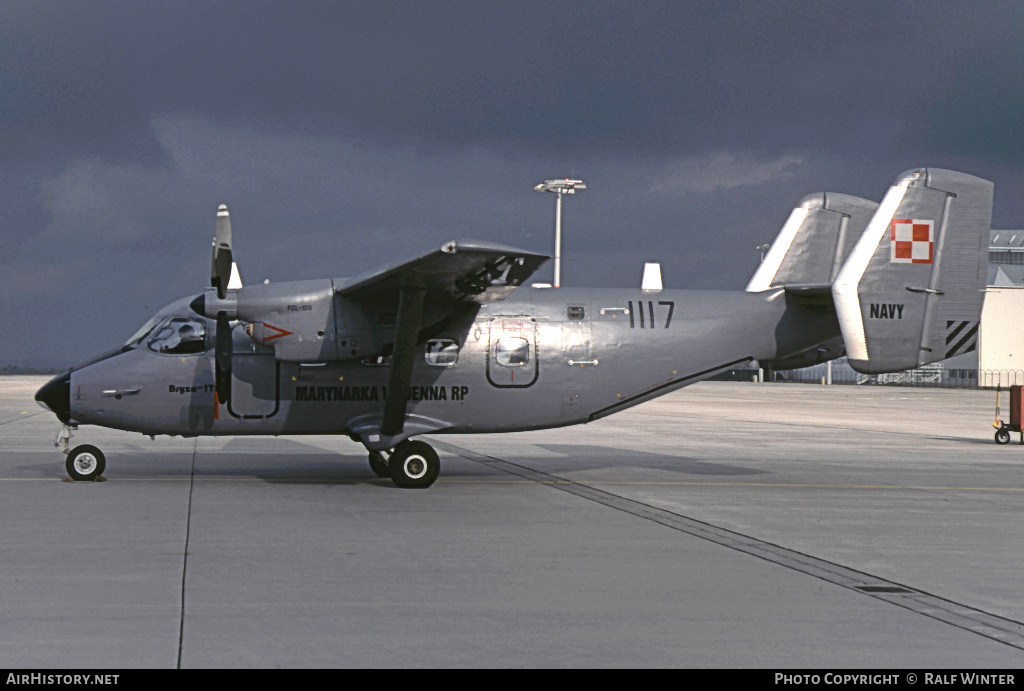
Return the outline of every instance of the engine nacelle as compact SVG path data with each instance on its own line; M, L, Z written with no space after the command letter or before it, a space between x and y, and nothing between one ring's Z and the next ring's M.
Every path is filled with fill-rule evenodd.
M224 312L229 320L242 322L248 335L257 345L273 349L277 360L297 362L316 362L387 357L391 354L395 335L396 306L384 301L379 304L352 300L334 293L333 281L326 280L254 285L227 291L224 298L219 298L212 288L191 303L193 310L211 319L217 319L219 313ZM429 295L423 306L422 328L428 328L453 314L450 304L444 296ZM467 310L476 308L475 303L467 303Z
M290 282L286 284L261 284L245 287L237 291L237 318L252 325L246 330L257 344L273 347L276 359L287 361L321 361L337 359L336 331L333 308L333 283L329 280Z
M336 331L333 306L334 291L331 280L318 280L272 284L260 284L227 291L224 298L218 298L215 290L210 289L190 304L195 311L215 320L220 312L226 313L228 319L246 322L246 332L257 344L273 348L277 360L307 362L334 360L338 358Z

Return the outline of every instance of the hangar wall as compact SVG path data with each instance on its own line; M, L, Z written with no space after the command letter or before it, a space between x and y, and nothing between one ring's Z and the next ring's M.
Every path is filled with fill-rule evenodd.
M992 372L1006 372L1006 379L1013 372L1022 372L1015 379L1024 379L1024 296L1024 286L989 286L986 291L979 333L979 349L978 360L979 378L985 375L990 377ZM1020 381L1011 381L1008 383L1024 383Z
M978 363L978 382L980 386L1024 384L1024 293L1024 230L992 230L990 237L988 282L979 330Z

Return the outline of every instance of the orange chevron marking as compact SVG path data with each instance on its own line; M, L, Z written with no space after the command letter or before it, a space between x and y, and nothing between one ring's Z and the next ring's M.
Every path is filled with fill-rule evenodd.
M278 332L273 335L269 336L264 336L263 341L266 342L279 338L293 334L294 333L271 325L267 323L264 323L264 327L272 330Z

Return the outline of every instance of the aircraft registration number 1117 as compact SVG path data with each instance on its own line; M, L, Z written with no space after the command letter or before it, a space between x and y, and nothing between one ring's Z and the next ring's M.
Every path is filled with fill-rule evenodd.
M645 305L644 301L637 301L638 309L634 312L633 301L628 301L628 311L630 319L630 328L656 328L655 314L658 313L659 321L662 315L664 315L664 324L663 328L668 329L672 321L675 303L674 301L646 301L646 309L648 317L645 320ZM655 307L656 303L658 307L656 311Z

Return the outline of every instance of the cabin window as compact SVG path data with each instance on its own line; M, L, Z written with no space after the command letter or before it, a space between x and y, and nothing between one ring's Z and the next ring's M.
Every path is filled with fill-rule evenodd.
M206 338L206 330L204 322L189 318L173 318L155 329L147 344L150 350L160 353L177 355L201 353L207 351Z
M495 359L497 364L508 367L524 366L530 362L530 351L529 342L525 338L517 337L504 337L497 341L495 348Z
M459 346L456 341L448 339L435 339L427 341L425 348L425 360L427 365L442 367L452 367L458 362Z

